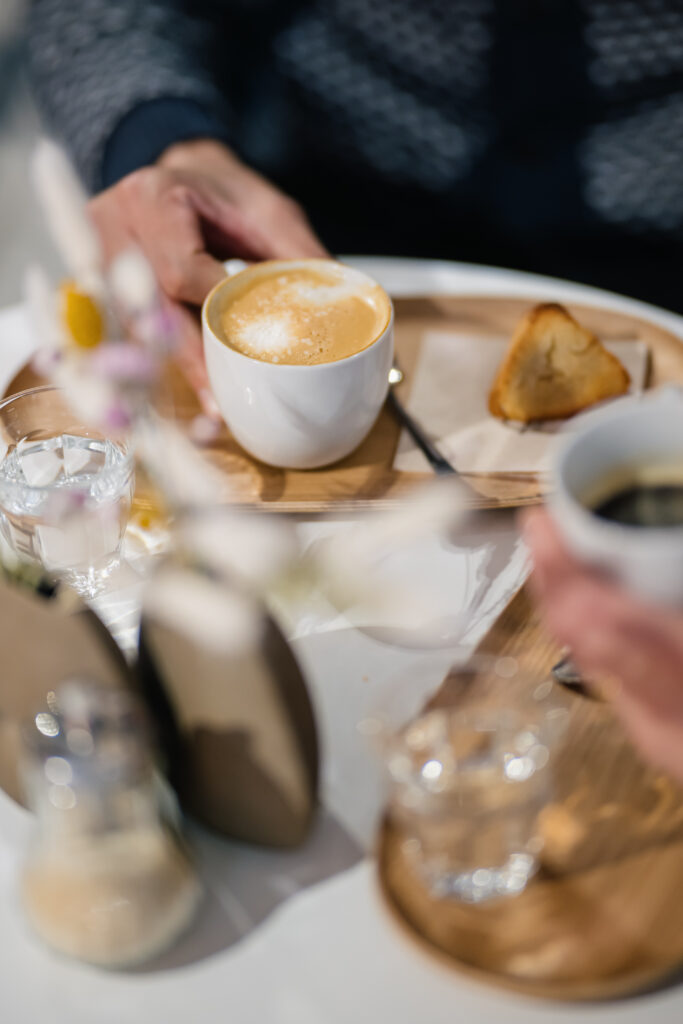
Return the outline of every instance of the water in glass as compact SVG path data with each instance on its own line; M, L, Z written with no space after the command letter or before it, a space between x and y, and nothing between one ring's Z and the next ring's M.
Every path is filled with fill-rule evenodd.
M21 558L42 564L47 570L56 572L83 593L94 594L116 565L132 499L133 481L132 459L124 448L110 440L67 434L32 441L30 434L10 449L0 467L0 511L4 538Z
M537 867L540 842L535 824L540 810L549 799L548 749L538 726L513 710L458 711L436 710L420 716L395 735L387 753L387 765L392 785L391 814L404 836L404 848L434 894L476 902L522 891Z

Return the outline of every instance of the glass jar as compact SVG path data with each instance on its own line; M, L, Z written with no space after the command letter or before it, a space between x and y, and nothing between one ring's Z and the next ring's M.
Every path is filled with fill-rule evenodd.
M127 691L104 689L85 682L71 682L60 689L26 731L24 778L28 801L37 816L37 835L25 863L22 880L23 904L34 929L49 945L67 955L105 967L122 968L146 961L168 948L191 921L199 902L200 886L179 831L174 801L156 770L142 713L136 699Z

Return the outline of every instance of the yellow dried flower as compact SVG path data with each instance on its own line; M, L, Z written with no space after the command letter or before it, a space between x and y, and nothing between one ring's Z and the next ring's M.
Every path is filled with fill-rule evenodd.
M79 290L75 284L69 281L64 283L60 289L62 318L68 333L69 339L74 345L80 348L93 348L100 344L104 337L104 318L95 300L88 294Z

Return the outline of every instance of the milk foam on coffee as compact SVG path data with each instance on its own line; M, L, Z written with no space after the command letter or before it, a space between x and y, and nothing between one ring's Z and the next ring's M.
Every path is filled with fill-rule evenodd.
M272 275L249 277L242 288L232 294L221 316L221 325L224 339L232 348L249 357L268 362L303 365L338 361L365 349L379 337L389 321L390 310L386 295L380 287L364 275L330 262L329 269L293 267L274 271Z

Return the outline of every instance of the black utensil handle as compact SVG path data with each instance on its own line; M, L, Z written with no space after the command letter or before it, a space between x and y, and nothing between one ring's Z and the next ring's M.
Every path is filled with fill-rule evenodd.
M387 399L389 405L396 417L409 433L416 444L425 456L435 472L440 475L457 475L457 470L441 454L400 402L394 391L390 390Z

